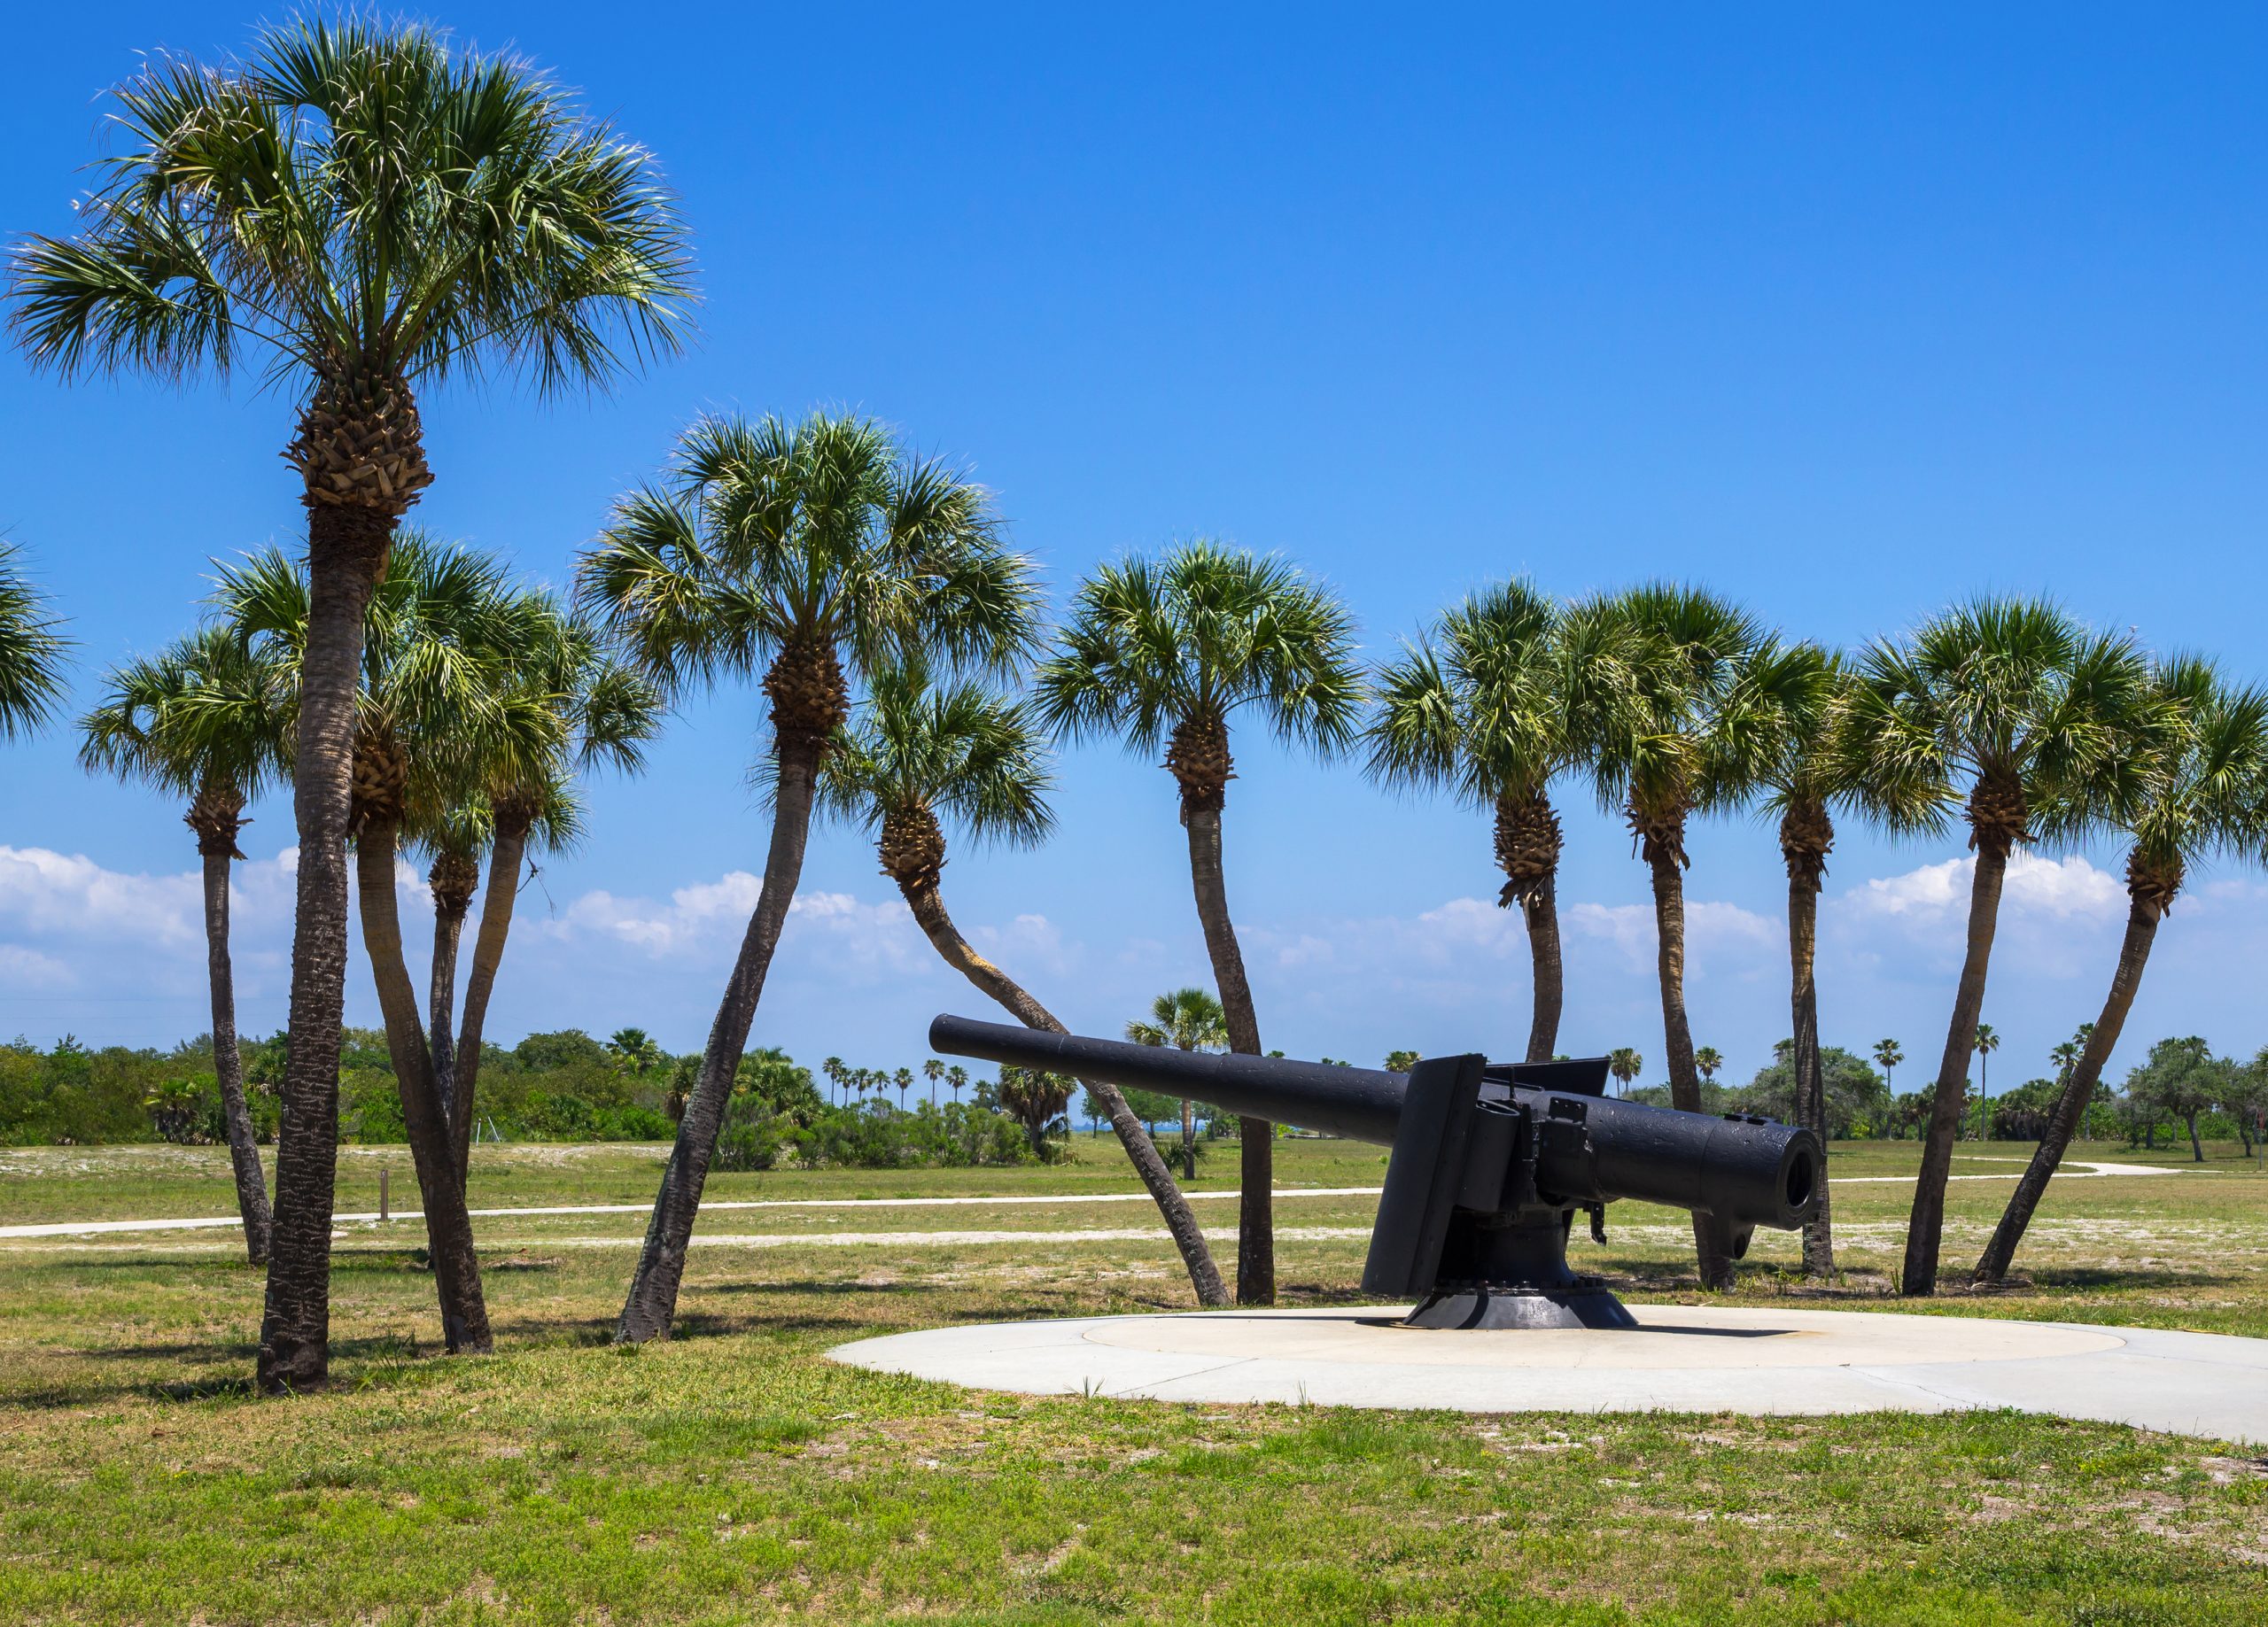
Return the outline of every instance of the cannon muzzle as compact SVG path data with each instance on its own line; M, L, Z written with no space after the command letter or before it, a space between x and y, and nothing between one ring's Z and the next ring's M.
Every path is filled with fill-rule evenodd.
M1588 1209L1601 1236L1604 1204L1626 1198L1692 1210L1736 1258L1754 1227L1795 1230L1814 1214L1824 1177L1823 1149L1809 1131L1756 1116L1699 1114L1604 1096L1605 1060L1495 1065L1478 1055L1425 1059L1408 1075L1311 1061L1180 1051L939 1015L929 1029L932 1050L1199 1100L1231 1112L1393 1147L1363 1282L1367 1292L1427 1296L1412 1320L1425 1326L1635 1326L1631 1317L1597 1280L1568 1271L1564 1249L1574 1210Z

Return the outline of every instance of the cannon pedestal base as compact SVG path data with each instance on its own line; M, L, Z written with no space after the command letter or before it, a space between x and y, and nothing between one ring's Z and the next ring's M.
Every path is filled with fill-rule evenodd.
M1615 1295L1594 1279L1579 1279L1566 1288L1541 1289L1496 1284L1443 1285L1427 1297L1398 1325L1417 1329L1633 1329L1640 1325Z

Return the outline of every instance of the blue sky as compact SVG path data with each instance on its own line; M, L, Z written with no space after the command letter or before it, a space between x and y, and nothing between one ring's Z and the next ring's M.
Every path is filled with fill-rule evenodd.
M2048 593L2161 648L2202 647L2254 678L2267 480L2267 17L2256 9L1667 7L1440 11L1414 29L1355 9L640 8L562 5L438 12L463 37L532 54L659 155L696 231L706 296L697 350L601 401L544 406L509 387L426 402L435 484L416 518L560 584L616 492L653 470L692 414L854 404L975 467L1060 593L1099 557L1201 531L1288 554L1346 593L1378 655L1467 587L1517 572L1568 595L1658 574L1705 580L1792 632L1853 644L1978 589ZM1526 958L1475 814L1381 797L1349 769L1291 761L1246 734L1228 814L1231 876L1270 1042L1298 1054L1515 1049L1526 1029ZM292 402L249 387L59 386L0 359L0 526L27 549L82 644L82 681L186 626L212 558L292 538L299 512L284 465ZM686 708L643 779L594 787L591 841L531 887L491 1032L637 1023L689 1050L703 1034L763 851L763 826L744 787L755 699L737 692ZM87 780L59 733L0 759L0 1029L152 1044L203 1027L190 841L162 799ZM1069 1020L1111 1033L1158 989L1205 975L1169 779L1152 764L1090 748L1062 761L1061 835L1043 853L959 856L945 878L955 911ZM757 1028L759 1040L882 1066L917 1060L928 1012L983 1006L930 957L855 836L823 834ZM1830 1043L1901 1039L1914 1081L1935 1061L1958 954L1959 848L1892 846L1851 830L1833 860L1823 922L1822 1028ZM95 143L98 91L159 45L211 54L242 44L250 14L124 4L19 19L0 77L0 228L59 230ZM2015 889L1986 1015L2008 1037L1992 1082L2022 1079L2101 1001L2124 907L2112 850L2034 867ZM1694 842L1694 1028L1744 1076L1786 1030L1783 878L1765 830L1728 821ZM1569 1049L1661 1050L1643 875L1622 832L1568 790ZM2224 868L2174 913L2119 1065L2162 1033L2194 1031L2247 1056L2268 1039L2256 993L2268 887ZM256 809L240 909L245 1027L282 1021L289 806Z

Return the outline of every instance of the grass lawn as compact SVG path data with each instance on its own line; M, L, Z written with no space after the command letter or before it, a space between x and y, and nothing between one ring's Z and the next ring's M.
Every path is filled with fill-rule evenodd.
M1758 1421L1676 1415L1466 1417L1008 1398L860 1373L826 1361L827 1347L866 1334L961 1321L1185 1306L1187 1283L1146 1205L1091 1200L1137 1189L1112 1143L1080 1141L1077 1163L1047 1170L719 1176L711 1198L759 1202L1018 1193L1060 1204L718 1211L690 1259L677 1343L624 1352L604 1345L644 1222L639 1213L495 1217L481 1223L501 1356L443 1360L416 1221L340 1227L331 1392L276 1403L245 1394L261 1287L224 1231L0 1240L0 1621L685 1622L916 1617L1010 1623L1203 1619L1224 1622L2249 1622L2268 1619L2268 1468L2258 1449L2008 1414ZM1737 1299L2131 1323L2268 1336L2268 1182L2221 1147L2201 1172L2179 1154L2082 1147L2076 1155L2184 1172L2059 1182L2018 1263L2030 1280L2012 1292L1902 1305L1887 1293L1916 1150L1909 1143L1836 1149L1846 1279L1821 1291L1790 1275L1793 1239L1759 1235ZM0 1223L228 1213L225 1159L212 1149L0 1150ZM662 1149L503 1147L476 1155L476 1207L649 1201ZM1352 1298L1372 1199L1317 1197L1282 1203L1279 1277L1291 1301ZM1620 1205L1607 1244L1574 1251L1635 1301L1694 1298L1681 1215ZM2027 1149L1965 1146L1951 1187L1947 1262L1965 1274ZM1302 1141L1280 1153L1285 1186L1375 1186L1379 1149ZM403 1150L343 1149L341 1210L375 1209L378 1164L391 1162L397 1205L415 1203ZM1225 1190L1234 1158L1217 1155L1203 1187ZM1233 1203L1208 1202L1208 1226L1232 1227Z

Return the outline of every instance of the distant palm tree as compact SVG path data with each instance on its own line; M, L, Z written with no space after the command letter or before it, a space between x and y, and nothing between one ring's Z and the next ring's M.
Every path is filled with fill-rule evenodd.
M928 1099L934 1104L935 1087L944 1074L945 1065L941 1059L933 1057L925 1060L922 1065L922 1075L930 1086Z
M2098 814L2132 835L2126 872L2131 909L2117 964L2101 1015L2076 1038L2079 1050L2039 1145L1972 1276L1979 1284L2002 1282L2050 1179L2079 1127L2138 990L2158 928L2192 865L2218 851L2260 857L2259 796L2268 779L2268 692L2225 685L2203 661L2184 658L2168 662L2157 674L2155 688L2163 705L2139 748L2107 761L2087 795L2096 804L2074 819L2066 806L2051 810L2047 823L2051 833Z
M2033 815L2125 746L2151 698L2148 669L2130 637L2091 633L2056 607L2037 600L1982 597L1940 613L1903 641L1876 643L1856 659L1847 726L1837 734L1861 802L1895 831L1939 834L1950 826L1955 809L1969 825L1975 855L1965 954L1932 1098L1901 1273L1902 1291L1918 1297L1935 1292L1952 1147L1966 1105L1968 1065L1984 999L2003 882L2013 849L2033 840Z
M910 1068L901 1066L894 1071L893 1081L900 1096L900 1112L905 1111L906 1093L913 1081L913 1073Z
M951 919L941 891L947 849L943 817L953 818L971 840L1019 845L1041 841L1052 825L1045 753L1024 707L973 684L935 684L916 670L902 669L876 674L866 703L841 732L820 779L823 807L874 830L883 871L894 879L918 924L943 959L1028 1027L1067 1033L1060 1021L1009 974L968 943ZM1226 1295L1196 1217L1118 1089L1106 1081L1087 1081L1175 1238L1201 1304L1225 1303ZM956 1102L964 1076L951 1070Z
M1339 597L1283 562L1201 539L1174 546L1156 562L1138 557L1102 568L1080 585L1056 652L1039 668L1035 686L1046 724L1073 738L1115 734L1140 754L1165 748L1164 765L1177 781L1195 900L1234 1052L1257 1056L1263 1050L1255 1008L1229 906L1223 862L1222 816L1232 769L1230 726L1233 713L1251 706L1278 740L1329 756L1352 744L1360 714L1363 682L1354 661L1353 620ZM1245 1304L1271 1304L1275 1294L1272 1221L1272 1127L1261 1120L1241 1120L1238 1300Z
M846 1065L841 1057L830 1056L822 1062L820 1072L834 1090L842 1091L845 1086L848 1072Z
M2080 1042L2066 1040L2051 1048L2051 1059L2056 1069L2055 1080L2059 1089L2068 1083L2071 1071L2083 1053Z
M2001 1042L1992 1025L1979 1023L1976 1029L1974 1047L1979 1061L1979 1089L1978 1120L1975 1139L1984 1140L1984 1120L1989 1111L1986 1104L1989 1100L1989 1056Z
M348 885L345 857L362 620L399 521L429 483L416 392L452 378L518 368L546 395L605 380L680 345L691 276L684 229L645 152L586 118L567 92L522 60L457 50L434 27L301 18L260 31L251 57L214 67L161 54L113 94L119 143L98 190L80 201L75 236L30 236L14 255L14 331L34 363L68 377L137 370L168 377L228 374L250 353L265 353L267 376L299 397L299 430L288 451L307 505L313 605L299 699L294 781L299 859L284 1121L277 1141L276 1217L258 1377L268 1391L319 1385L327 1373L329 1278Z
M1712 1046L1698 1048L1695 1054L1696 1068L1702 1080L1712 1083L1723 1065L1722 1055Z
M1685 999L1686 926L1683 886L1687 826L1693 815L1739 805L1757 786L1756 728L1728 726L1744 720L1732 705L1765 634L1749 613L1704 590L1670 584L1651 584L1614 595L1579 613L1597 616L1632 637L1635 701L1589 720L1588 753L1601 805L1623 812L1649 870L1654 895L1660 996L1664 1015L1667 1074L1674 1105L1689 1112L1699 1107L1699 1081ZM1705 1288L1725 1289L1734 1280L1730 1236L1713 1218L1697 1213L1693 1218L1699 1274Z
M770 707L772 839L759 897L723 996L615 1336L633 1344L668 1335L695 1219L734 1074L801 872L818 779L849 709L850 680L907 661L1011 670L1030 654L1038 635L1038 596L1029 561L1008 549L988 492L946 463L913 459L886 427L858 416L817 414L800 422L707 418L685 432L666 479L623 498L599 543L580 562L580 594L659 689L676 695L759 672Z
M968 1082L967 1070L964 1065L958 1064L949 1065L945 1071L946 1081L953 1096L954 1104L958 1104L959 1094Z
M1564 971L1555 900L1563 830L1549 794L1553 781L1583 764L1586 731L1596 732L1595 718L1628 701L1632 689L1624 626L1612 617L1568 612L1523 580L1486 589L1445 614L1373 680L1376 701L1367 733L1370 776L1388 787L1450 791L1460 802L1494 815L1495 857L1506 878L1497 902L1521 909L1531 949L1533 1012L1525 1060L1547 1062L1554 1054L1564 998Z
M1405 1074L1411 1073L1421 1058L1418 1051L1408 1050L1397 1050L1389 1052L1385 1059L1386 1071Z
M71 642L59 632L61 623L49 613L48 602L22 569L20 549L0 539L0 740L10 740L40 728L59 712L67 689L62 674Z
M1045 1135L1048 1127L1066 1112L1073 1082L1063 1075L1009 1065L1000 1069L998 1094L1000 1104L1023 1128L1035 1156L1046 1157Z
M1902 1049L1897 1040L1886 1038L1876 1042L1872 1049L1872 1055L1876 1063L1884 1069L1885 1090L1894 1095L1894 1068L1905 1060Z
M236 1025L229 934L230 881L245 806L283 776L288 764L289 677L224 627L214 625L185 637L154 657L131 662L109 672L102 699L82 722L82 761L88 768L144 782L190 799L184 821L195 833L201 859L214 1070L223 1104L223 1120L249 1259L261 1265L268 1256L272 1213L246 1098Z
M1643 1058L1636 1050L1627 1047L1612 1050L1608 1056L1609 1071L1620 1085L1626 1096L1631 1084L1641 1073L1644 1065Z
M659 1044L642 1028L632 1027L617 1030L606 1042L605 1047L631 1074L642 1074L659 1065L666 1058Z
M1188 1051L1225 1050L1229 1042L1225 1014L1220 1003L1208 990L1188 986L1157 996L1153 1003L1150 1019L1128 1022L1124 1037L1136 1043ZM1192 1101L1181 1099L1183 1178L1195 1180L1197 1157Z

